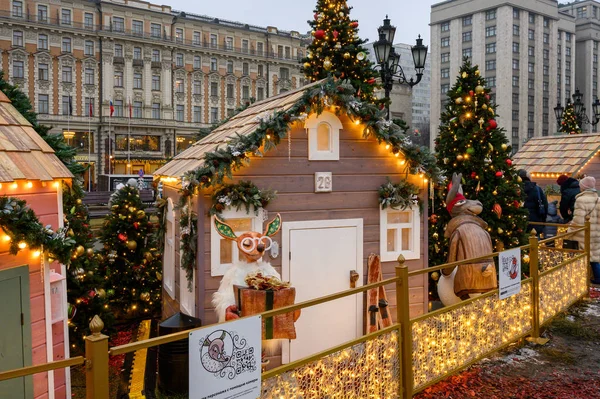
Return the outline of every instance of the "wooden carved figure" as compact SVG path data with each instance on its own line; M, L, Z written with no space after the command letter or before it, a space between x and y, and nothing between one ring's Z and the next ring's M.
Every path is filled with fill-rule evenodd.
M447 209L452 217L445 231L445 236L449 238L449 247L448 263L452 262L480 257L493 252L491 239L486 229L488 224L477 216L483 211L482 205L479 201L466 199L463 193L461 183L462 175L454 173L452 178L452 182L446 199ZM452 305L470 297L489 291L497 287L497 279L494 261L490 258L469 264L443 269L438 284L438 293L442 303L446 306Z
M281 218L278 213L275 218L270 222L267 225L264 233L254 232L246 232L237 237L231 226L215 217L215 227L220 236L229 240L236 241L238 249L245 259L245 261L234 261L234 264L227 270L222 279L218 291L213 294L212 302L220 322L239 318L238 311L235 304L234 285L247 287L245 280L247 275L254 273L260 273L264 276L271 276L281 279L280 274L272 267L270 263L262 260L263 254L271 248L272 242L271 237L275 235L281 227Z

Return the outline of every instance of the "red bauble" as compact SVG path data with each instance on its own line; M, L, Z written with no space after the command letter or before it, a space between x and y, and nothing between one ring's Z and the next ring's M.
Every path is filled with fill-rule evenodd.
M475 178L477 176L476 172L472 171L474 172L471 172L471 178Z
M503 176L503 172L501 171L497 171L495 174L496 177L501 177Z
M314 15L314 19L317 20L319 16L319 13L315 13Z
M474 96L474 91L472 90L470 90L469 93L470 96Z
M90 298L94 298L96 295L96 291L92 290L91 289L88 293L88 295Z
M506 159L506 161L505 161L508 166L512 166L513 163L511 159Z
M429 219L432 224L436 224L438 220L438 216L436 214L432 214Z
M514 200L513 202L513 206L517 208L521 207L520 206L520 204L518 200Z
M135 229L139 229L140 223L139 225L139 221L138 223L137 221L133 223L133 225Z
M332 33L334 38L337 39L339 35L339 32L335 30L334 29L333 33Z
M119 233L118 235L118 239L122 241L127 241L127 235L123 234L124 233Z
M360 24L356 21L354 21L350 23L350 27L353 28L357 28L359 25Z
M495 129L497 127L497 123L494 119L490 119L488 122L488 127L491 129Z
M370 78L367 82L367 83L372 84L376 83L376 79L374 78Z
M314 37L319 40L322 40L325 36L325 31L323 30L318 30L314 32Z
M485 97L487 100L491 100L489 99L491 98L489 94L486 94Z

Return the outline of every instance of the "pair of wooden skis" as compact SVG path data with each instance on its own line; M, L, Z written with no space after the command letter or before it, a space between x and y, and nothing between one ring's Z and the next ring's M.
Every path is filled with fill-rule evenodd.
M367 329L367 333L371 333L392 325L392 321L388 306L388 302L385 288L382 286L367 291L367 310L368 316ZM380 258L377 254L371 254L368 258L368 284L378 282L383 280Z

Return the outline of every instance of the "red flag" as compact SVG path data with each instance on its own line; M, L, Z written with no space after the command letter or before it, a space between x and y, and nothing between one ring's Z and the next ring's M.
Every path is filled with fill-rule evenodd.
M114 113L114 106L112 100L110 100L109 105L110 113L110 117L112 117Z
M132 108L131 101L129 101L129 118L132 118Z
M90 98L89 105L89 116L92 117L93 117L93 104Z

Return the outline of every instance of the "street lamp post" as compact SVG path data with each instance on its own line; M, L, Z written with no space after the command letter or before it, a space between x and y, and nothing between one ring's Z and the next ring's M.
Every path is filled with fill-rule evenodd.
M584 104L582 100L584 95L577 88L575 92L572 96L573 102L571 103L570 99L566 97L565 102L567 106L572 104L578 125L581 129L586 124L590 124L594 129L600 121L600 101L597 97L592 104L593 117L592 121L588 118ZM565 108L559 102L554 109L557 124L560 126Z
M400 55L395 52L393 45L396 27L391 25L390 20L386 14L383 25L378 28L379 39L373 45L377 63L380 70L382 85L385 92L385 98L388 100L394 83L394 78L397 78L397 83L409 85L411 88L416 85L421 81L425 67L425 63L427 55L428 47L422 44L423 39L419 35L416 41L416 45L411 47L411 51L416 72L416 80L411 77L408 80L400 64ZM387 118L389 121L390 113L388 105L387 114Z

